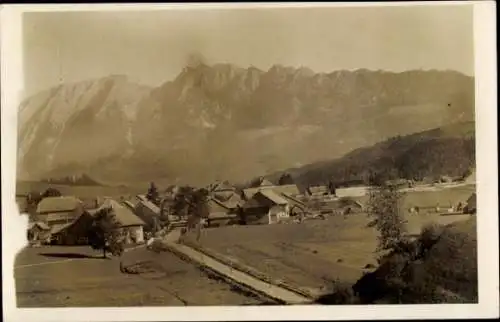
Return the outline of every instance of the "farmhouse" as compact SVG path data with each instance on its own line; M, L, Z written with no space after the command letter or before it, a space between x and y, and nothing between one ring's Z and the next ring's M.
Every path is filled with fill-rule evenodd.
M464 208L464 213L469 214L476 214L476 206L477 208L476 201L476 193L473 193L468 199Z
M236 192L236 191L235 187L231 186L228 181L224 181L222 182L218 181L208 186L208 188L209 194L215 197L220 200L225 200L231 198Z
M28 227L27 234L28 241L33 242L49 243L50 241L50 227L46 224L43 222L36 221L38 222L33 222L29 223Z
M93 221L93 218L91 214L85 211L77 218L70 223L54 226L52 227L50 232L51 236L51 240L53 244L64 245L84 245L88 244L87 233Z
M311 186L306 189L306 192L307 196L315 198L316 197L320 197L325 196L330 194L330 192L327 186L323 185L319 185L321 186Z
M226 225L237 222L239 218L238 213L238 203L225 203L220 201L213 197L209 197L207 204L208 206L208 217L206 220L208 226L217 226Z
M292 184L288 185L284 185L278 186L270 185L243 189L243 198L246 200L250 200L257 192L267 190L271 190L278 194L286 194L290 196L299 196L300 194L299 188L295 184Z
M38 205L36 210L39 220L45 222L52 229L58 229L63 225L73 222L77 218L84 212L83 203L77 198L73 196L61 196L57 197L48 197L41 200Z
M289 217L290 210L290 206L288 201L271 189L262 189L255 193L243 206L243 214L245 223L268 224L276 223L284 219Z
M249 187L251 188L264 187L274 186L274 184L268 180L263 177L259 177L251 183Z
M143 227L147 224L137 216L126 206L112 199L106 199L102 205L98 209L93 210L91 214L94 215L98 212L104 209L110 209L115 216L116 221L118 222L120 231L124 234L125 241L126 244L137 243L142 243L144 240L144 233Z
M139 201L135 206L130 202L124 204L138 216L145 224L144 229L148 231L153 230L156 225L160 215L160 208L156 205L150 201L143 195L137 195L136 197Z

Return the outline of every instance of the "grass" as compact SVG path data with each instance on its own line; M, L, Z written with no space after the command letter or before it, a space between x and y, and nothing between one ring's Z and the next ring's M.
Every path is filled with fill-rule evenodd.
M15 274L18 307L91 307L150 306L218 305L245 305L260 304L260 301L247 295L235 292L228 284L209 277L193 266L168 253L157 254L142 248L124 254L121 260L127 265L138 263L147 263L152 270L148 273L135 275L121 273L119 267L120 260L116 258L106 260L99 258L100 254L87 247L54 247L26 248L17 256ZM64 254L80 254L82 258L64 258ZM62 257L41 255L42 253L61 254ZM38 266L23 266L34 264Z
M223 227L203 230L199 244L194 247L200 247L210 254L219 254L220 259L246 271L249 266L253 274L267 276L269 280L298 288L309 294L324 294L330 291L333 284L337 281L344 283L354 283L362 276L367 265L376 265L376 256L374 252L377 244L377 234L375 230L366 226L370 220L366 214L356 214L345 218L341 216L332 216L325 220L306 221L301 224ZM457 221L467 220L470 215L456 215L442 216L438 214L428 214L424 215L408 215L406 227L410 234L418 234L422 227L431 223L446 224Z

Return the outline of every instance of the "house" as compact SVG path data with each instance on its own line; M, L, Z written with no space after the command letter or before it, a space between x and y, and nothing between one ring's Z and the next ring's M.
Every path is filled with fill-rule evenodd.
M290 216L297 215L304 215L311 212L309 208L304 201L301 200L295 196L292 196L282 192L281 197L282 197L288 202L289 206Z
M279 194L286 194L290 196L299 196L300 194L299 188L295 184L291 184L289 185L283 185L279 186L269 185L249 188L243 189L243 198L246 200L250 200L257 192L267 190L271 190Z
M264 187L275 186L273 183L261 176L252 182L249 187L250 188Z
M476 202L477 203L476 197L476 193L473 193L468 199L464 208L463 211L466 214L476 214L477 208Z
M237 223L239 220L239 215L238 211L239 203L228 203L222 202L217 199L213 197L209 197L207 201L208 211L208 216L206 220L208 226L218 226L227 225L233 223Z
M38 220L44 222L52 229L54 226L67 224L72 222L80 216L84 211L83 204L81 200L73 196L61 196L57 197L48 197L43 199L38 203L36 211Z
M330 195L330 191L328 187L324 185L321 185L317 186L311 186L306 189L306 195L311 198L319 198Z
M366 186L352 186L350 187L340 187L336 188L335 193L338 198L351 197L359 197L367 195L369 191L370 187Z
M145 223L144 230L148 231L152 231L158 224L159 219L161 212L160 207L159 207L150 201L143 195L137 195L136 197L139 201L135 206L130 202L123 203L132 211Z
M144 242L144 226L147 224L142 220L130 209L126 206L112 199L106 199L100 207L92 211L91 214L94 215L98 212L104 209L110 209L115 218L118 223L120 232L124 235L125 244L138 243Z
M88 240L87 236L94 219L90 212L84 211L83 213L71 222L63 224L52 225L50 232L52 244L63 245L88 245Z
M27 235L28 241L32 242L49 243L50 241L50 227L46 224L43 222L38 221L36 222L32 222L28 224Z
M261 189L254 194L243 206L242 215L243 216L242 220L247 224L251 223L258 224L269 224L276 223L286 218L289 218L290 212L290 206L288 201L271 189Z
M235 187L231 186L227 181L218 181L208 186L207 190L208 190L209 194L217 197L217 199L222 200L228 199L233 195L237 192L236 191Z

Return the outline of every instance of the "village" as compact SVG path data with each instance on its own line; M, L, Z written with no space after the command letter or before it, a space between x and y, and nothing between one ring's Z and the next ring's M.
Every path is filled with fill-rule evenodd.
M165 189L161 197L153 182L148 194L139 194L134 197L124 196L117 198L99 196L82 200L72 195L61 195L56 191L56 196L49 196L41 199L35 207L29 210L27 206L32 195L28 194L18 194L16 198L22 213L31 213L27 234L31 246L50 245L84 245L88 243L85 233L94 214L105 208L110 208L118 221L126 244L140 244L151 238L176 227L187 227L190 215L187 213L176 213L174 203L181 187L173 185ZM253 182L249 187L239 190L226 181L218 181L205 188L208 194L206 198L206 215L200 215L202 227L215 227L233 225L251 225L297 223L312 219L324 219L329 216L357 214L365 212L369 187L360 186L336 188L326 185L310 186L302 190L294 183L275 184L262 177ZM438 203L432 205L412 204L404 210L415 215L422 212L457 214L475 214L475 192L466 199L458 201L454 204ZM448 183L416 186L407 180L395 180L388 183L400 186L400 191L432 191L438 189L449 189L466 183ZM49 195L51 190L56 190L48 187Z

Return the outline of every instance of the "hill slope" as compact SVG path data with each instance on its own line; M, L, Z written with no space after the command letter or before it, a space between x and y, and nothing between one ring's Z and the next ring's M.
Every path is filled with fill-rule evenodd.
M463 175L469 170L475 166L475 122L465 122L405 136L397 136L369 147L356 149L339 159L316 163L285 171L291 174L296 182L302 185L325 183L332 179L338 183L343 182L360 180L368 183L370 172L384 173L390 178L403 178L420 180L426 177L435 178L445 175L454 177ZM275 182L283 172L278 172L268 177Z
M413 71L398 73L362 70L315 73L305 67L297 69L275 65L266 72L252 67L246 69L227 64L200 65L183 69L178 77L155 88L147 88L130 82L123 76L114 76L82 83L62 85L28 99L21 105L19 144L19 176L29 179L64 176L84 172L102 182L131 182L152 180L179 181L202 184L218 179L236 181L281 169L338 157L356 148L367 146L396 135L403 135L462 121L472 121L474 117L474 79L453 71Z

